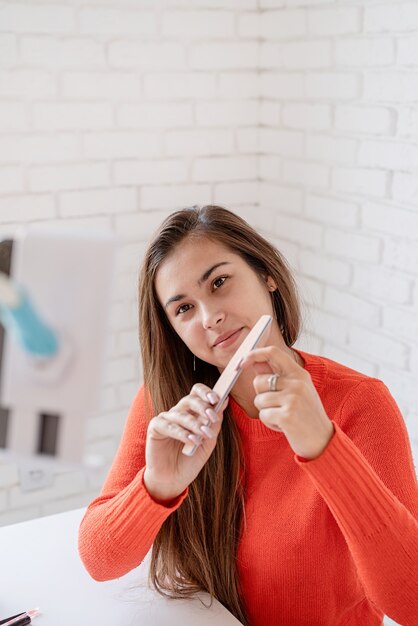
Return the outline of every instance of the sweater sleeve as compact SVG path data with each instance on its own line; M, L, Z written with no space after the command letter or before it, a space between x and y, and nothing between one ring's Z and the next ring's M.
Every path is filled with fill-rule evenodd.
M379 381L370 379L357 385L345 402L338 420L341 426L334 422L335 433L324 452L317 458L309 461L296 457L296 461L310 477L329 507L345 538L367 596L380 610L404 626L418 626L418 509L417 486L407 432L398 408L386 387Z
M141 563L151 546L161 526L168 516L180 506L187 494L187 490L167 506L161 505L150 496L143 482L143 477L145 466L145 447L147 424L143 387L138 393L131 407L118 451L100 494L88 507L80 525L79 534L79 553L86 569L95 580L102 581L120 577Z

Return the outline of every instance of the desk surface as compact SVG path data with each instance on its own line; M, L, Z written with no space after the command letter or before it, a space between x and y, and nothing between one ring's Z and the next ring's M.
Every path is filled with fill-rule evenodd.
M146 561L127 575L115 581L96 582L90 578L79 559L77 551L77 531L84 509L68 512L0 528L0 619L38 606L43 613L33 621L34 626L154 626L220 626L240 626L239 622L221 605L216 600L208 610L199 599L187 600L173 600L165 599L146 587L147 569ZM202 593L201 598L207 602L208 596Z

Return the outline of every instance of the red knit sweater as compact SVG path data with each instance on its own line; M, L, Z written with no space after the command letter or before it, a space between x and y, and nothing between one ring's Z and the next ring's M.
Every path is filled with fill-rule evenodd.
M246 523L238 553L240 583L251 626L378 626L384 612L404 626L418 626L418 508L417 487L407 433L397 406L384 384L327 359L300 352L326 410L335 427L335 434L324 452L316 459L308 461L295 457L283 434L270 430L258 420L252 419L231 399L231 407L241 435L246 462ZM179 497L171 508L159 504L150 497L143 483L144 454L146 426L141 388L132 405L119 449L100 496L90 504L80 527L79 546L81 557L88 571L98 581L122 576L142 561L164 521L187 497L187 491Z

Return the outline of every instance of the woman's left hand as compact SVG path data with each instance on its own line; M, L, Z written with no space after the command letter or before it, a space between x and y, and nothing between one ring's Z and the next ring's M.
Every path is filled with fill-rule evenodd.
M253 383L256 393L254 403L259 412L259 418L267 427L284 433L292 449L298 456L308 459L317 458L326 448L334 433L333 425L326 413L309 373L294 361L290 355L283 350L275 346L254 349L241 363L240 368L247 369L252 365L256 373ZM277 378L272 380L272 374L278 374ZM273 383L276 390L270 390Z

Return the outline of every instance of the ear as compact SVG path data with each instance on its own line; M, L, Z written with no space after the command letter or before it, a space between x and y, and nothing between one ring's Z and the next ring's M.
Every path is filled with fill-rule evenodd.
M277 286L275 282L271 276L265 276L265 280L267 285L267 287L270 292L274 292L277 288Z

